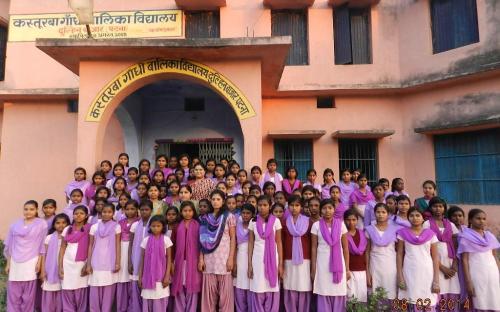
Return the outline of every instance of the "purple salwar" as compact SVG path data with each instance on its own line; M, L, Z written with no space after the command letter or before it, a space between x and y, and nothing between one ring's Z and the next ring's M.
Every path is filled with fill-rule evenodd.
M163 297L165 298L155 299L143 299L142 310L142 312L162 312L166 311L168 304L168 298L170 297Z
M186 287L184 285L178 292L176 296L174 298L175 307L173 311L178 312L196 312L197 308L198 300L198 293L187 293Z
M12 312L30 312L34 310L35 306L35 300L37 284L37 280L30 281L7 281L7 311Z
M41 311L42 305L42 286L43 282L39 279L37 281L37 286L35 292L36 290L35 297L35 310L37 311Z
M124 283L117 283L116 286L116 302L117 312L126 312L128 309L128 307L130 299L131 289L130 282L126 282Z
M284 289L284 304L286 312L297 312L306 311L309 309L311 300L311 292L304 292L289 290Z
M251 297L251 312L278 312L280 307L280 292L276 292L258 293L252 292Z
M62 296L61 291L43 291L42 294L41 311L46 312L61 312L62 310Z
M317 311L320 312L329 312L346 311L346 303L347 301L346 296L327 296L317 295Z
M91 300L89 300L89 304L90 312L111 312L114 302L116 291L116 284L106 286L89 286L89 292Z
M250 290L242 289L236 287L234 288L235 300L235 308L236 312L250 312L252 311L251 306L251 294Z
M175 297L170 294L170 296L168 298L167 308L167 312L174 312L175 304Z
M142 303L141 290L138 285L138 281L131 281L128 283L130 288L129 293L128 312L131 312L142 311Z
M61 293L63 309L63 312L87 312L88 302L88 287L83 288L72 290L62 290Z

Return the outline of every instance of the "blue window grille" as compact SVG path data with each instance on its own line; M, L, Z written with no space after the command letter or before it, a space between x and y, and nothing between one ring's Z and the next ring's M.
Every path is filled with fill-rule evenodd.
M338 139L339 149L339 166L340 170L347 168L352 170L359 169L367 176L369 184L372 185L377 184L378 178L377 139ZM336 179L341 179L337 175Z
M288 167L293 166L297 169L299 180L305 181L307 177L307 170L313 168L312 145L312 140L295 140L292 139L288 140L275 140L274 143L275 158L278 164L278 172L282 173L285 179L285 172Z
M461 133L456 134L436 135L434 138L436 177L439 194L451 203L476 204L500 204L500 129L489 130Z

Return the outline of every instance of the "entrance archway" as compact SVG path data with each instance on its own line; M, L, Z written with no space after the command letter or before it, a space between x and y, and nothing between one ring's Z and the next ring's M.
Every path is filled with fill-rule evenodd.
M131 165L135 166L143 157L153 162L156 155L163 154L179 156L183 152L201 158L204 162L208 159L232 158L242 164L244 159L243 147L244 143L243 135L239 119L235 113L222 97L211 89L201 84L184 79L168 79L153 82L142 87L126 97L116 109L111 117L105 132L101 152L106 159L114 156L107 152L123 149L129 154ZM122 135L118 140L116 133L121 131ZM120 129L116 129L119 123Z
M207 79L202 72L201 78L196 76L188 66L177 72L163 72L157 69L153 75L149 72L131 82L127 79L127 83L117 83L117 78L124 79L136 69L147 62L133 63L118 60L114 61L80 61L80 81L77 143L77 164L81 166L91 168L96 166L103 158L102 149L107 128L116 110L120 110L120 106L123 100L139 89L149 84L163 80L177 79L203 85L220 95L238 116L243 136L243 165L247 167L262 163L262 121L261 64L260 60L248 60L209 62L208 65L203 65L211 75L207 74ZM98 119L93 121L89 121L89 113L95 112L95 108L100 108ZM225 93L221 91L222 79L228 86L229 78L231 82ZM241 119L240 113L247 114ZM177 64L187 64L184 60ZM148 64L157 64L150 60ZM238 103L242 109L238 110Z

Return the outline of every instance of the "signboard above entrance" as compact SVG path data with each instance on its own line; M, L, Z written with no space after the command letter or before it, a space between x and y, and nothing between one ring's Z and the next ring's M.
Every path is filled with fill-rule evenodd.
M182 10L146 10L142 11L100 12L94 14L94 24L90 25L91 33L95 39L126 38L181 37L183 29L183 21ZM78 20L75 14L64 13L59 14L19 15L11 15L9 25L9 41L13 42L34 41L38 38L63 39L78 39L87 38L87 32L84 25L79 25Z
M108 83L97 95L91 104L86 116L86 121L93 122L99 122L108 106L116 96L132 84L137 81L147 77L162 74L176 74L194 78L214 90L229 103L240 120L246 119L255 116L255 112L251 104L242 91L227 78L216 70L206 65L189 60L181 59L167 59L157 58L144 61L131 66L121 72Z

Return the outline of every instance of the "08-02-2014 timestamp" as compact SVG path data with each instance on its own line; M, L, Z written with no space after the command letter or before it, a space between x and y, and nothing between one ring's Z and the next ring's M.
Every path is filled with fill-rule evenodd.
M434 310L439 312L444 311L454 311L459 305L464 311L469 311L471 310L469 298L467 298L461 302L460 299L444 298L439 300L439 301ZM414 305L414 311L432 311L431 298L418 298ZM392 311L410 311L410 302L406 299L393 299L392 302Z

